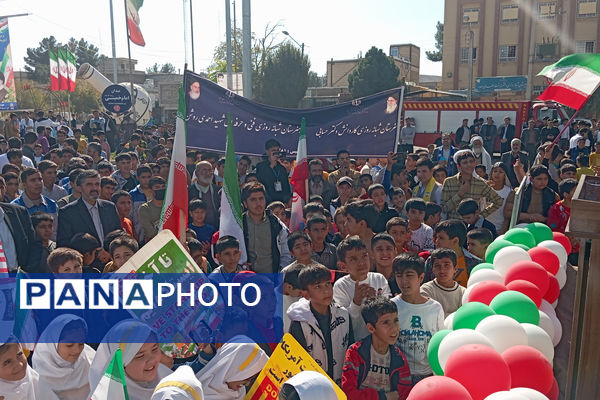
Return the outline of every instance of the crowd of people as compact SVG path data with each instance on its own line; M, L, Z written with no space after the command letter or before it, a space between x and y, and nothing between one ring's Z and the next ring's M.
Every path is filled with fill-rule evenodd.
M262 160L241 156L237 162L243 212L243 238L247 261L241 263L241 242L232 236L218 234L225 159L211 152L187 151L189 218L185 247L201 269L215 278L244 273L283 273L283 284L277 288L281 305L261 319L265 328L277 326L290 333L350 399L406 399L413 385L433 373L426 356L430 338L443 327L444 318L459 309L470 272L484 258L487 246L508 229L517 187L526 180L519 208L519 222L544 222L556 231L564 232L578 179L585 174L600 174L600 123L581 121L567 128L556 145L551 142L561 133L551 119L540 130L532 120L518 139L509 118L500 131L489 117L487 123L465 121L456 134L442 133L440 145L417 150L403 142L403 152L382 158L355 158L342 148L334 159L318 158L309 159L308 201L304 207L301 228L290 232L293 163L274 138L267 140ZM173 125L148 126L123 135L95 111L84 126L38 111L35 119L10 113L0 137L0 239L9 272L42 273L104 273L117 271L146 243L158 235L174 140ZM0 399L87 399L97 386L116 350L121 349L129 399L242 399L248 386L262 369L276 346L261 329L241 329L221 345L205 344L193 360L176 360L163 353L150 326L129 319L112 326L101 345L85 344L86 322L76 316L62 316L47 326L32 354L13 341L0 345ZM280 388L280 399L336 398L331 381L307 372L296 375ZM123 344L123 336L135 330L147 343ZM501 157L495 157L493 139L500 141ZM247 315L230 315L243 325ZM570 262L577 263L576 240Z

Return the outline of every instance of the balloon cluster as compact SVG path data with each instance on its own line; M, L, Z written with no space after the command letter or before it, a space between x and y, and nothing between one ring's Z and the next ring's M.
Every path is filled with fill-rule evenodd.
M554 309L557 304L560 291L566 283L566 268L568 255L571 251L570 241L564 234L552 232L548 226L540 223L532 223L511 229L491 243L486 252L485 261L476 266L471 272L461 307L445 319L445 329L436 332L429 343L428 360L435 375L419 382L410 393L408 400L424 400L444 398L450 400L558 400L558 386L552 370L554 351L562 336L562 328Z

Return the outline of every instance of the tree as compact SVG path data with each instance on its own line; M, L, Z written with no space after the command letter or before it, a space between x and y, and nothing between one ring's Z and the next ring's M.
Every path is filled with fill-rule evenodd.
M26 48L27 57L24 57L25 64L25 70L31 73L34 81L42 83L48 83L50 79L49 62L49 49L66 48L70 50L76 57L77 67L86 62L95 67L108 57L100 54L98 48L90 44L82 38L78 41L74 38L69 39L68 43L64 45L56 40L52 35L41 40L37 48Z
M170 63L166 63L161 65L157 63L156 63L151 67L146 68L146 72L149 73L164 73L171 74L175 73L175 67Z
M303 56L297 46L290 43L286 43L281 45L275 54L267 59L265 65L263 72L263 80L261 91L257 93L257 99L266 104L283 107L293 108L297 107L300 101L305 95L308 84L308 74L310 67L310 63L307 56Z
M436 41L435 45L436 51L426 51L426 55L427 59L431 61L436 62L442 61L443 49L443 35L444 25L442 22L438 21L436 25L435 41Z
M311 87L322 87L326 86L326 76L318 76L318 74L317 73L313 71L309 71L308 78L308 86Z
M382 50L373 46L365 55L361 60L357 68L349 74L348 79L350 92L354 98L366 96L402 85L398 80L399 69L393 61L391 57L386 56Z

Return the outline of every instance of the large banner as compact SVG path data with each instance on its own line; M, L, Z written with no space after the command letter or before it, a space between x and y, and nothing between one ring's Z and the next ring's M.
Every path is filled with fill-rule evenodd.
M10 40L8 26L8 19L6 18L0 20L0 110L13 110L17 109L17 103L13 68L10 47Z
M307 150L309 156L335 156L338 150L345 149L353 156L385 156L389 151L393 151L397 128L400 89L393 89L349 102L326 107L307 109L289 109L264 105L244 98L222 87L187 70L184 79L186 92L187 110L187 147L225 153L226 131L226 115L230 112L232 120L236 153L258 156L264 154L266 140L275 139L280 142L282 151L292 154L296 152L302 117L306 118L306 128Z

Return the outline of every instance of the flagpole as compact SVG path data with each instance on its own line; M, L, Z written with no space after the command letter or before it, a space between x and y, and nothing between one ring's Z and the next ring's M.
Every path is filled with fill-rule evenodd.
M395 143L394 148L394 153L397 153L399 144L401 128L402 112L404 96L405 86L402 86L400 92L400 97L398 105L397 127Z
M133 68L131 60L131 56L130 37L129 27L127 17L127 0L124 0L125 20L126 24L127 40L128 53L129 63L129 72L130 88L132 103L131 109L135 111L135 106L136 96L134 95L133 78ZM118 82L113 82L116 84Z
M112 52L113 77L113 83L116 84L118 83L117 67L116 52L115 36L114 27L113 4L113 0L109 0L110 10L111 30Z
M190 32L191 38L191 51L192 71L196 72L195 71L195 63L194 42L194 37L193 16L193 8L192 3L193 5L193 0L188 0L190 1L189 8L190 22L190 26L191 34Z

